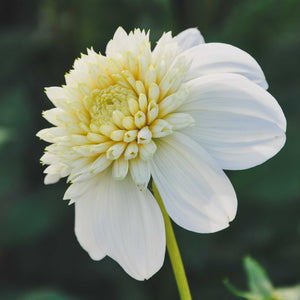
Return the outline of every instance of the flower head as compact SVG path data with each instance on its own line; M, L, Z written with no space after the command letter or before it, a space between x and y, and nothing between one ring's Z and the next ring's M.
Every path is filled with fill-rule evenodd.
M41 130L37 135L50 144L40 161L47 165L45 183L53 183L66 176L71 184L63 197L75 204L75 232L79 242L94 260L100 260L107 254L114 259L133 277L140 280L150 277L160 268L164 260L165 246L164 222L159 207L147 187L151 175L161 195L168 214L178 225L195 232L214 232L225 228L235 216L237 205L234 189L222 169L235 170L249 168L262 163L277 153L284 144L286 123L283 113L275 99L266 91L267 85L263 72L255 60L245 52L228 44L214 43L205 44L203 38L197 29L189 29L172 38L171 32L163 34L152 52L148 34L138 29L128 34L120 27L107 46L105 56L90 50L75 61L74 68L65 76L66 86L46 88L46 93L55 107L42 114L54 127Z

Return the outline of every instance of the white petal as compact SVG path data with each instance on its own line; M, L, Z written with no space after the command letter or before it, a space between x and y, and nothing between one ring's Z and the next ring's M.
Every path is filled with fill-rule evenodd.
M73 187L73 192L80 187L80 188L84 187L84 193L75 194L77 196L70 200L75 203L75 233L78 240L82 248L86 250L92 259L96 260L100 260L106 255L103 247L100 247L96 240L93 227L93 218L95 211L95 204L96 198L98 194L99 184L103 178L103 176L97 176L97 178L92 179L87 182L81 183L75 183L70 186Z
M274 98L267 92L256 84L254 84L242 76L233 74L221 74L217 75L211 75L202 77L194 81L190 90L190 97L189 102L184 104L179 110L190 114L196 122L196 127L185 129L183 131L193 138L207 150L218 162L223 169L227 169L236 170L249 168L261 164L276 154L283 146L285 142L286 119L280 107Z
M133 180L137 185L139 187L142 189L145 188L147 188L148 183L150 179L150 171L148 161L146 161L138 157L139 158L134 158L130 160L130 173Z
M204 39L200 32L197 28L190 28L183 31L176 36L174 37L174 41L178 43L182 50L186 50L197 45L205 43Z
M227 44L217 43L210 43L206 44L202 44L184 51L181 55L189 57L192 59L192 64L185 81L191 80L204 75L223 73L234 73L242 75L264 88L267 89L268 85L262 70L254 58L244 51L236 47Z
M234 190L230 182L222 170L200 145L187 136L181 133L176 132L171 135L162 139L157 140L157 150L151 165L151 172L155 183L160 193L168 213L175 222L187 230L204 233L214 232L226 228L231 220L235 217L237 206L237 202Z
M60 174L47 174L44 179L44 183L45 185L57 183L61 177Z
M94 227L98 242L104 244L108 255L119 263L129 275L138 280L148 279L161 268L164 260L165 248L165 232L163 218L158 205L151 193L147 189L140 192L134 183L128 175L125 180L119 181L109 179L99 185L99 194L97 198L97 207L94 214Z

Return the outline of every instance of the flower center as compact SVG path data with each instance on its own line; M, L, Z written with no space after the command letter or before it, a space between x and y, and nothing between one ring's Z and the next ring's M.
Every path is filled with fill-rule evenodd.
M91 124L98 126L105 125L111 125L112 123L113 112L118 111L122 112L125 116L129 116L130 114L128 103L128 99L132 99L136 100L137 98L136 94L132 90L121 86L116 84L101 90L97 89L93 91L91 96L89 100L90 104Z

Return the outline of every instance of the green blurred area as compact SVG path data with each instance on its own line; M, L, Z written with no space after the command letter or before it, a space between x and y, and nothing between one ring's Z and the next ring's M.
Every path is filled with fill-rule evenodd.
M239 286L243 286L245 279L242 275L241 260L248 253L264 264L273 280L274 285L285 286L293 285L300 282L300 159L300 103L299 99L300 89L300 0L208 0L204 1L158 0L151 1L141 0L43 0L37 1L3 0L0 9L0 55L1 59L0 82L0 299L46 300L93 299L179 299L168 256L162 269L152 278L145 282L138 282L128 276L115 262L108 258L98 262L92 261L77 242L73 232L73 207L61 200L66 186L63 181L53 186L43 186L43 169L38 162L46 145L34 136L39 129L50 126L41 118L41 112L52 107L44 94L44 87L64 84L64 75L71 67L75 58L88 47L93 46L95 50L105 51L105 45L119 25L123 26L127 31L139 27L151 30L152 46L163 31L172 30L175 35L187 27L198 27L208 42L219 41L237 46L254 56L264 71L270 87L270 91L282 107L288 120L287 143L281 152L267 163L252 169L229 173L239 199L239 207L237 217L229 228L216 234L202 235L189 232L174 226L182 254L194 299L234 299L222 284L223 277L228 277Z

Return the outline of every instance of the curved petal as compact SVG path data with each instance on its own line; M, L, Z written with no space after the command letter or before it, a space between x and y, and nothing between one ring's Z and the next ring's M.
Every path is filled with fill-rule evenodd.
M92 259L97 260L101 260L106 254L104 250L99 245L96 240L93 227L93 216L95 209L95 202L96 196L98 192L98 186L101 181L102 173L101 175L86 182L80 183L74 183L70 186L68 190L71 198L71 202L75 202L75 233L76 237L82 248L86 250ZM68 198L67 195L64 199ZM71 189L73 191L70 193Z
M176 36L175 36L173 40L178 43L182 50L186 50L195 46L205 43L204 39L200 32L197 28L190 28L183 31Z
M219 43L209 43L205 44L202 44L184 51L181 55L192 58L192 64L185 81L188 81L204 75L223 73L234 73L242 75L264 88L267 89L268 85L265 79L264 73L254 58L244 51L236 47L227 44Z
M204 76L191 82L189 101L177 109L181 112L187 112L193 117L196 122L196 126L192 128L184 129L183 132L190 136L205 148L208 153L213 156L223 169L236 170L249 168L260 164L273 156L283 147L285 140L286 120L282 111L276 100L267 92L263 89L242 76L233 74L221 74L215 75Z
M187 136L181 133L176 132L171 135L157 141L157 151L151 164L151 170L153 178L162 198L167 211L171 218L180 226L191 231L203 233L208 233L218 231L227 227L230 221L235 217L237 206L236 196L233 188L230 182L222 170L200 145Z
M159 207L149 190L140 191L128 175L124 180L118 181L108 178L102 182L96 199L97 205L94 214L94 229L98 243L104 245L106 250L107 255L116 260L129 275L138 280L148 279L161 268L164 260L166 242L163 218Z
M125 51L128 51L137 56L141 51L147 49L150 53L149 34L144 31L139 30L141 29L136 29L128 34L126 32L122 27L118 27L118 28L114 34L113 39L111 39L107 45L106 50L106 57L112 57L118 55Z

